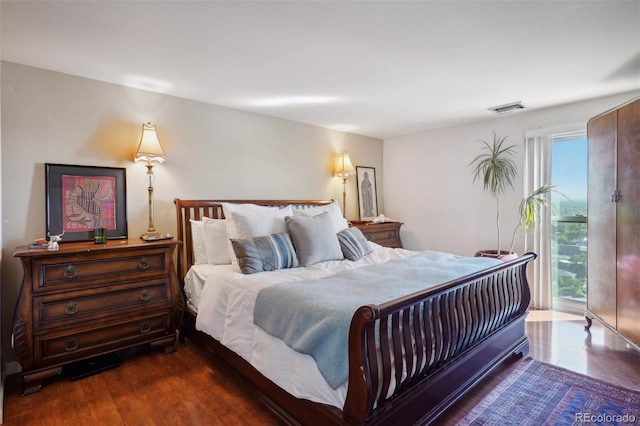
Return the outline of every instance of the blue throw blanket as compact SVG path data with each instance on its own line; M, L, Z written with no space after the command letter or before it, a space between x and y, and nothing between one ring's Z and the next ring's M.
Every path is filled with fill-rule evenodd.
M341 272L323 279L283 283L262 289L257 296L254 311L254 323L269 334L282 340L295 351L310 355L314 358L320 372L334 390L348 379L348 336L351 319L359 307L368 304L380 304L486 268L502 262L494 259L475 257L463 257L439 252L423 252L408 258Z

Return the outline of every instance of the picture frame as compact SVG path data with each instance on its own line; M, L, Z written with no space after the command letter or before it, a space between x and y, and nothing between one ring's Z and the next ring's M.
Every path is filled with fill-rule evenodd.
M61 242L86 241L94 241L94 228L102 227L107 229L107 239L128 239L127 209L126 204L126 168L57 164L45 163L46 215L46 229L47 235L58 235L64 232Z
M368 221L372 220L378 216L377 193L377 186L375 174L375 168L371 167L356 166L357 187L358 197L359 217L361 221Z

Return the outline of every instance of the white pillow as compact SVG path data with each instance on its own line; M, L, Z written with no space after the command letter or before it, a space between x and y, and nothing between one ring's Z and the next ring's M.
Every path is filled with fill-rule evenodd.
M340 207L336 201L334 201L330 204L321 206L317 206L301 209L293 209L294 216L306 216L313 217L325 212L328 212L335 232L336 233L348 228L348 223L342 214Z
M199 221L191 219L189 219L191 224L192 242L192 247L194 258L194 264L207 264L207 256L204 233L204 225L203 221Z
M262 206L255 204L245 204L227 203L225 202L221 204L225 218L229 220L228 224L227 222L228 227L229 237L234 239L238 238L237 232L233 220L233 215L237 213L242 214L260 212L268 211L273 210L277 210L277 207Z
M207 217L203 218L204 228L204 241L206 249L207 261L206 263L216 265L227 264L231 264L230 247L230 241L227 229L227 220L213 219Z
M247 213L234 213L232 216L238 239L245 239L287 232L284 217L293 215L291 206L286 206L285 208L263 211Z

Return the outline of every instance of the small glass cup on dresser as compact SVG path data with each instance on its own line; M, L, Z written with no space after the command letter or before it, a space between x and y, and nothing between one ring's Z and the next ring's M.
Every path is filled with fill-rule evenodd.
M107 228L101 227L96 227L98 228L94 228L94 240L95 244L106 244L107 242Z

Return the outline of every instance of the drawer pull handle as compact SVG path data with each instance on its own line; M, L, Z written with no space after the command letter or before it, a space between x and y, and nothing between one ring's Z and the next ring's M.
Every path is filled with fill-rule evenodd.
M76 337L71 337L66 340L65 345L65 351L70 352L76 350L79 346L78 341Z
M396 236L394 231L390 231L389 233L388 231L388 238L395 238Z
M70 302L66 304L64 310L65 314L69 315L73 315L77 313L78 311L78 305L74 302Z
M145 333L147 333L151 330L151 326L149 322L147 321L143 321L140 325L140 332L144 334Z
M76 277L77 273L76 269L74 265L66 265L64 269L63 276L67 279L71 279Z
M140 269L148 269L149 267L149 262L147 258L143 256L139 260L138 265Z
M139 299L142 301L146 301L150 299L151 295L150 296L150 292L148 289L144 289L140 291Z

